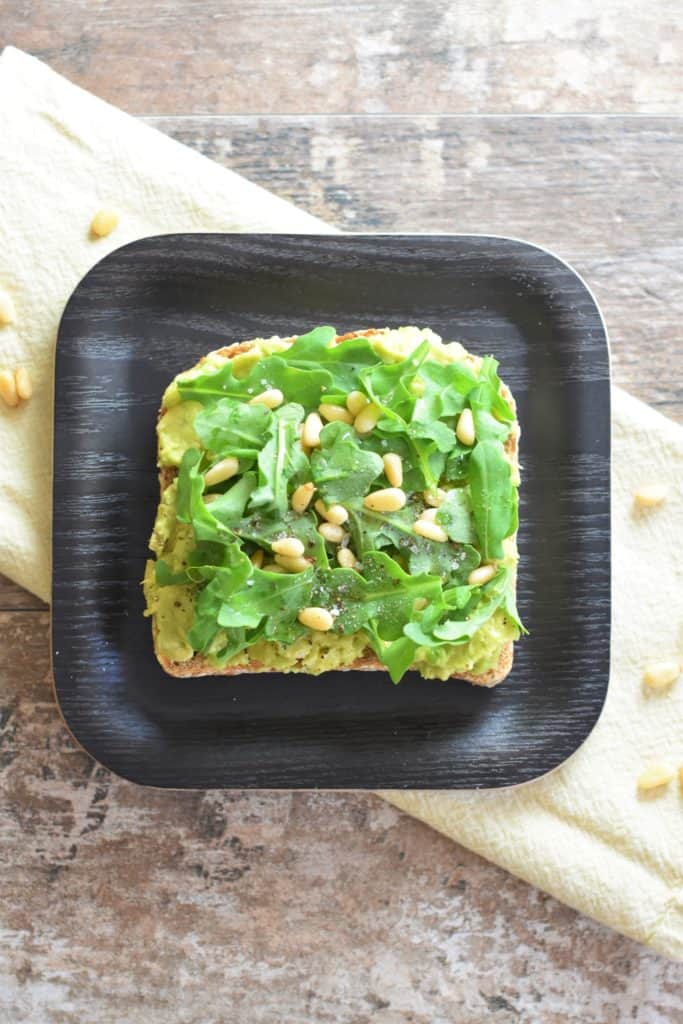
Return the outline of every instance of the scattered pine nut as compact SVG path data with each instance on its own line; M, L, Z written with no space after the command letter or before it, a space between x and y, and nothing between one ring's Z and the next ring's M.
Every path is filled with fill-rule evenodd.
M634 497L636 504L641 507L653 507L663 503L667 496L668 488L664 485L656 485L645 485L636 490Z
M413 528L414 533L425 538L436 542L443 543L448 540L448 535L445 529L438 524L423 518L420 518L414 523Z
M323 522L318 527L318 531L323 538L330 543L340 544L346 534L341 525L336 524L329 522Z
M239 471L239 463L237 458L230 456L221 460L213 466L206 472L204 477L206 486L213 486L227 480L236 475Z
M0 326L6 326L16 321L16 310L12 299L10 295L4 291L0 291Z
M413 609L416 611L420 611L427 607L428 603L427 599L423 597L419 597L414 600L413 605Z
M316 502L315 507L320 516L330 523L341 526L348 521L349 515L345 507L339 504L333 504L329 506L325 506L324 502L320 500Z
M31 398L33 393L33 383L26 367L20 367L15 370L14 375L17 394L20 400L27 400Z
M325 403L321 403L318 408L318 412L323 419L329 422L339 421L351 425L353 422L353 417L349 411L343 406Z
M355 418L353 424L355 430L361 435L370 433L376 425L382 414L380 408L374 404L368 404Z
M403 482L403 470L402 459L398 454L392 453L388 453L383 456L384 472L390 485L394 487L401 487Z
M263 571L278 573L284 573L286 570L281 566L273 562L271 563L267 563L262 566Z
M399 488L390 487L378 490L367 495L364 499L364 506L372 511L385 512L395 511L399 510L405 506L407 499L405 492Z
M114 211L110 209L103 208L96 213L91 223L91 233L98 237L103 237L107 236L117 227L119 220L118 214Z
M0 373L0 396L7 406L14 408L19 404L19 397L17 393L15 377L14 374L7 370L2 370Z
M276 388L270 388L250 399L248 405L254 405L261 404L272 410L280 406L284 400L284 396L281 390Z
M299 612L297 617L299 622L310 629L316 631L325 632L330 630L334 623L333 617L327 609L316 607L305 607Z
M211 493L203 495L203 500L205 505L209 505L218 499L218 498L222 496L218 493Z
M301 558L304 554L305 548L303 543L297 537L285 537L273 542L271 546L273 551L277 554L291 558Z
M298 514L303 514L308 507L315 491L315 485L311 482L302 484L296 488L292 495L291 502L293 511Z
M367 406L370 404L369 400L361 391L353 391L348 394L346 401L347 408L354 418Z
M286 571L291 572L303 572L309 567L309 563L304 557L288 557L282 554L275 554L275 563Z
M496 567L493 565L484 565L472 570L468 577L468 584L473 585L482 585L490 581L496 575Z
M344 568L355 568L357 562L354 553L348 548L339 548L337 552L337 560L339 565Z
M438 487L434 490L427 490L423 492L423 497L426 503L431 506L437 508L441 506L447 496L447 492L443 489Z
M469 446L473 446L475 442L476 438L474 422L472 412L469 408L465 408L459 416L456 431L456 436L461 443Z
M673 660L650 664L646 667L643 677L644 684L654 690L662 690L668 687L679 677L681 670L680 664Z
M303 444L309 448L320 447L320 434L323 425L320 416L315 412L311 412L306 418L304 422L304 426L301 439Z
M420 514L419 519L425 521L431 522L432 523L436 522L436 517L438 513L439 509L435 507L431 507L423 510Z
M637 781L638 788L643 791L649 791L657 788L666 786L670 783L674 776L674 771L667 766L661 763L655 762L651 764L642 772Z
M258 549L251 555L251 561L255 568L262 568L264 561L264 552L262 549Z

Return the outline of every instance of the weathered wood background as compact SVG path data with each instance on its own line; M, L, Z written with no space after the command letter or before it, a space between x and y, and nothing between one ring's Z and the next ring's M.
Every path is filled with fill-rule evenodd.
M0 583L0 1020L22 1024L134 1024L333 1021L342 1024L569 1022L668 1024L683 1021L682 970L539 893L372 797L334 794L178 793L142 790L110 776L73 745L55 709L49 682L48 612L43 605L5 580ZM678 4L666 2L647 8L617 2L437 4L375 3L296 5L260 0L243 4L107 3L3 0L0 26L4 39L40 55L76 81L138 114L251 111L432 111L434 116L266 117L153 116L150 123L348 230L476 231L509 234L545 244L575 264L596 292L610 329L615 380L678 419L683 411L681 388L681 122L673 118L477 118L436 116L439 111L602 109L669 113L680 108L675 57L681 30Z

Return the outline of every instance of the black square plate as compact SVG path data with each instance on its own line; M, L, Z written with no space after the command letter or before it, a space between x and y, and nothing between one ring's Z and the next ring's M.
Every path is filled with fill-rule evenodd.
M151 237L127 245L106 257L79 283L64 312L57 345L54 474L53 664L57 696L66 722L79 742L108 768L136 782L168 787L353 788L467 788L504 786L530 780L557 766L585 740L601 712L608 680L610 635L610 405L608 347L600 312L585 285L567 265L545 250L509 238L478 236L317 236L192 234ZM155 661L140 585L158 496L154 426L162 392L173 376L216 347L251 337L298 333L325 322L345 331L370 326L417 324L501 361L501 375L516 395L522 429L519 609L532 634L517 645L513 673L495 690L408 676L396 687L384 673L334 672L321 677L274 675L173 679Z

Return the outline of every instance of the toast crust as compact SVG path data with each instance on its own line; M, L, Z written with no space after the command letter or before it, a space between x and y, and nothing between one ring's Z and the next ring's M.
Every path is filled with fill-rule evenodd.
M185 662L172 661L158 650L158 629L155 617L152 616L152 628L155 653L158 661L168 674L183 678L209 675L222 676L268 673L274 670L251 658L247 665L217 667L199 652ZM503 647L497 664L484 673L462 672L450 677L488 688L496 686L506 678L512 668L514 652L513 642L509 641ZM386 671L385 667L368 648L364 654L339 671ZM254 342L246 341L219 348L217 353L230 359L251 350ZM160 497L177 476L176 467L161 467L159 471ZM387 329L365 329L336 336L335 345L355 337L369 337L382 334ZM513 431L505 444L505 450L517 465L519 437L519 429ZM512 395L506 385L502 384L501 393L514 410L516 406ZM162 406L159 411L158 420L164 415L166 409ZM207 360L204 356L196 365L200 366ZM293 342L294 336L281 340Z

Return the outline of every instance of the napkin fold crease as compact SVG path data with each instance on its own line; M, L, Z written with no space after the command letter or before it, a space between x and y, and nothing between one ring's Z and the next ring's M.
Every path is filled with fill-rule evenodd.
M482 792L393 792L380 794L396 806L573 907L675 959L683 959L683 792L676 783L649 797L637 794L636 779L647 762L658 759L675 767L683 763L683 679L667 693L647 694L642 687L642 668L653 659L681 658L683 641L683 429L617 388L613 389L613 636L610 687L603 715L582 748L550 775L513 789ZM60 315L73 288L91 266L114 248L148 234L189 231L329 232L335 229L82 91L27 54L7 47L0 58L0 287L11 295L17 310L17 322L0 329L0 366L27 365L35 382L34 398L13 411L0 406L0 571L47 601L50 591L51 436L54 344ZM660 507L639 515L632 501L636 487L649 482L669 483L669 499ZM90 219L102 205L115 208L121 224L109 237L96 241L89 236Z

